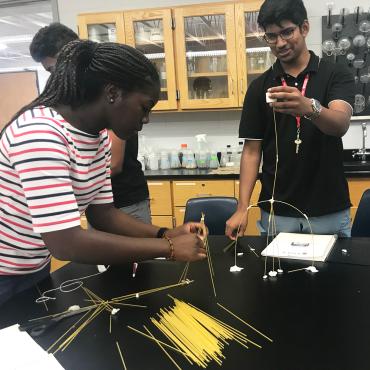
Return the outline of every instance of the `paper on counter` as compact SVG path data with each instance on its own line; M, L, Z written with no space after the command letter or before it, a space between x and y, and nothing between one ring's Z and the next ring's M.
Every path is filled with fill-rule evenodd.
M301 234L299 233L279 233L277 237L260 253L264 256L276 257L292 259L321 261L321 262L325 261L338 236L334 235Z
M58 362L53 355L49 354L38 345L27 332L23 332L19 331L19 325L18 324L0 330L0 356L1 370L63 370L63 367Z

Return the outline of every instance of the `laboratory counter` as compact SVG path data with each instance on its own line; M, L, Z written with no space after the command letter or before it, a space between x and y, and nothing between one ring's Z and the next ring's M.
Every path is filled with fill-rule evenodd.
M214 296L207 260L190 264L187 276L193 283L135 297L124 302L143 306L116 306L121 309L113 319L108 312L103 312L88 325L64 351L58 351L55 356L66 370L120 370L124 368L116 345L118 341L128 370L154 369L174 369L175 366L156 342L129 329L128 325L145 333L144 324L154 336L167 344L171 344L150 321L151 316L157 318L161 309L174 307L173 297L193 306L243 333L261 348L249 343L247 349L235 340L230 340L221 351L222 369L285 370L368 370L370 361L368 346L370 294L370 239L353 238L336 242L327 262L315 264L319 271L315 273L304 271L288 273L287 271L309 265L307 262L282 260L281 267L285 272L275 278L262 279L265 267L264 258L256 256L249 248L253 247L258 254L265 246L265 237L241 237L238 250L242 255L235 256L232 248L226 254L223 250L229 240L222 236L209 238L213 266L216 297ZM84 286L104 300L119 296L177 284L184 269L185 263L156 260L140 263L133 279L131 264L113 267L101 275L84 280ZM86 306L92 303L82 289L69 293L53 292L49 294L57 299L47 302L48 312L43 304L36 304L35 299L41 294L35 289L29 289L0 308L0 328L41 316L63 311L72 305ZM65 280L77 278L97 272L96 267L72 263L57 271L39 285L40 292L57 287ZM35 339L45 350L81 317L73 317L60 322L48 332ZM201 367L190 364L184 356L167 347L167 351L181 369L197 369ZM244 269L236 274L229 271L235 262ZM206 369L220 369L219 365L211 358ZM237 318L243 320L261 332L265 338ZM267 271L272 269L272 260L267 261ZM217 303L232 312L236 317L221 307ZM195 337L196 346L199 340Z

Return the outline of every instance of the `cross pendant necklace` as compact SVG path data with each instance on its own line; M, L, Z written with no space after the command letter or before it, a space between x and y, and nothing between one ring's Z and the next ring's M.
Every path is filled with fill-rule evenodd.
M294 139L294 143L296 146L296 153L297 155L299 151L299 147L302 142L301 138L300 137L300 130L301 118L300 116L296 116L296 120L297 134L295 141ZM305 96L307 86L309 78L309 74L307 73L304 79L301 92L302 96ZM285 77L281 77L282 84L283 86L287 86L287 84L284 78Z
M297 135L296 140L294 140L295 145L296 143L296 153L297 155L299 151L299 147L302 142L302 140L300 138L300 131L301 130L297 129Z

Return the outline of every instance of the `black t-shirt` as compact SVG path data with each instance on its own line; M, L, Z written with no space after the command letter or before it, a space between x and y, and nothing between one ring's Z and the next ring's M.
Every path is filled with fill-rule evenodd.
M115 207L119 208L131 205L139 202L148 199L149 195L147 183L141 167L141 163L137 160L138 150L138 136L136 135L126 141L124 159L122 168L122 172L111 178L114 202Z
M343 168L343 147L341 138L327 135L321 132L311 121L302 117L300 137L302 141L297 155L295 140L297 136L296 118L290 115L276 113L279 158L275 194L275 200L287 202L299 209L310 217L330 214L350 207L349 191ZM268 88L282 85L281 77L284 76L288 86L295 86L301 91L305 76L309 72L309 79L305 96L316 99L326 108L332 100L342 100L353 105L355 92L353 76L345 66L340 64L332 64L319 58L312 51L308 66L295 78L284 73L279 61L253 82L248 89L245 99L239 129L239 138L262 140L263 161L261 182L262 188L259 201L271 199L275 169L275 160L276 156L273 111L266 102L265 94ZM296 217L301 216L290 207L275 202L274 209L277 215ZM259 206L266 211L270 211L270 203L263 203Z

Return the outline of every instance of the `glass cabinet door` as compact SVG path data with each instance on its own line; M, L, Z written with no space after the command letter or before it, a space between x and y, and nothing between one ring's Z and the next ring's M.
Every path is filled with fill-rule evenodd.
M84 39L88 39L92 41L99 42L115 42L124 43L125 41L124 31L123 14L122 12L115 12L113 13L87 14L83 14L78 16L78 22L79 34L80 38Z
M140 50L156 67L159 74L161 86L160 98L153 110L168 110L177 108L176 93L176 80L175 76L172 25L171 11L168 9L164 10L140 11L124 12L125 22L126 43Z
M246 90L252 81L274 64L275 58L271 52L269 47L263 39L263 30L259 29L257 22L258 15L258 11L262 2L257 1L248 4L242 3L236 4L236 15L238 27L237 32L238 68L239 84L238 82L239 92L239 105L242 106Z
M176 31L176 43L178 50L177 60L180 95L180 104L182 109L201 108L214 108L235 107L237 103L235 46L234 31L234 6L214 4L210 10L209 6L194 6L175 9Z

